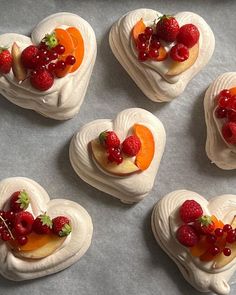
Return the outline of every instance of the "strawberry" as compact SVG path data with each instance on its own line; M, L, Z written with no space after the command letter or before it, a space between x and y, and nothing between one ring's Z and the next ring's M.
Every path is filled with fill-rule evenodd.
M39 49L34 45L30 45L23 50L21 54L21 61L23 65L26 69L32 69L36 68L37 64L37 59L36 57L39 52Z
M30 212L24 211L22 211L15 214L14 225L14 230L16 234L20 236L25 235L26 235L32 232L32 227L34 222L34 218L32 214Z
M176 36L178 35L179 31L179 25L176 19L172 16L167 15L163 15L163 16L159 18L159 20L156 25L156 33L159 38L167 42L172 42L176 40Z
M226 142L230 144L236 144L236 123L232 122L227 122L229 123L225 123L222 128L222 135Z
M52 226L53 233L61 237L62 237L66 236L70 234L72 230L70 223L70 221L67 217L63 216L58 216L52 220L53 225Z
M129 136L123 141L122 146L122 152L126 154L127 155L132 157L137 155L141 147L141 142L139 138L135 135L130 135L132 136Z
M177 36L177 42L183 44L189 48L193 47L198 41L199 39L200 34L198 29L195 25L191 24L184 24L179 30L179 32Z
M99 138L100 144L101 144L107 148L118 148L120 145L120 141L118 137L114 131L104 131L100 133Z
M196 230L199 234L210 234L214 231L215 227L215 223L214 222L211 218L211 216L205 215L203 215L194 221L194 225L193 225Z
M30 201L28 194L23 190L24 191L18 191L13 193L10 198L10 209L14 212L18 212L23 211L27 209Z
M52 226L52 222L51 218L47 215L45 214L41 214L43 215L40 215L34 220L33 227L34 232L38 234L50 234L51 232Z
M183 245L187 247L192 247L196 245L199 239L199 238L195 230L192 226L188 225L183 225L178 228L176 235L177 240Z
M181 220L185 223L193 222L198 218L203 215L203 211L201 206L196 201L192 200L186 200L181 206L179 210L179 212Z
M0 47L0 73L3 74L8 74L10 72L12 65L13 59L11 54L8 49L4 47Z
M40 69L35 71L34 71L31 73L30 82L33 87L41 91L45 91L52 87L52 86L54 82L54 77L52 73L45 69Z

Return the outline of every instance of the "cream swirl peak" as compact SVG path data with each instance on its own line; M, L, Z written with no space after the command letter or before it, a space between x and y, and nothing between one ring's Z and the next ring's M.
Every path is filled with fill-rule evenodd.
M7 74L0 76L0 93L13 103L24 108L35 110L43 115L54 119L61 120L72 118L79 110L84 98L96 57L97 46L94 32L90 25L83 19L77 15L70 13L62 12L50 16L41 21L34 29L30 38L22 35L11 33L0 35L0 46L6 46L12 50L13 62L12 70ZM34 56L33 47L26 52L24 52L31 45L40 47L43 43L45 47L49 46L51 50L43 50ZM41 56L45 53L45 59L52 60L51 64L43 63ZM34 63L29 62L29 57L34 58ZM56 41L52 38L60 36ZM57 46L57 42L63 47ZM44 78L44 83L41 82ZM19 84L18 80L21 80Z
M46 191L37 183L30 179L19 177L4 179L0 183L0 202L1 214L1 231L6 226L4 232L10 233L11 237L2 234L2 241L0 241L0 274L8 279L18 281L32 279L52 274L68 267L80 259L88 249L91 242L93 230L92 220L86 210L77 203L63 199L56 199L50 200ZM8 212L14 212L14 219L12 222L12 214ZM20 208L19 204L26 205ZM50 223L49 215L52 220ZM46 234L46 230L50 230ZM26 238L23 241L22 237ZM41 221L39 226L40 217Z
M147 97L152 100L158 102L165 101L169 101L181 94L184 90L188 83L209 61L214 51L215 43L214 35L208 24L199 15L189 12L183 12L173 15L181 27L187 24L193 24L198 30L200 34L199 40L197 44L189 49L189 57L186 61L180 62L173 61L164 53L170 51L170 56L173 56L170 49L173 47L174 42L164 43L159 49L159 54L152 51L152 56L156 53L159 60L155 62L153 58L147 60L142 57L138 57L138 53L132 39L132 33L134 28L141 20L145 26L150 26L162 16L162 13L149 9L138 9L128 13L120 18L113 26L110 32L109 40L112 51L118 60ZM177 69L175 64L178 64Z

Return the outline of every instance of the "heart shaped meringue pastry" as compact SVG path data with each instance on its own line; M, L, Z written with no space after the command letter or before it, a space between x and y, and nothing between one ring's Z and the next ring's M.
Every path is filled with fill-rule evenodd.
M132 203L137 202L144 198L149 192L152 189L162 156L164 150L166 137L164 128L159 119L149 112L143 109L135 108L131 108L120 112L114 120L106 119L96 120L85 125L74 136L71 142L69 153L71 163L75 171L84 181L98 189L115 197L120 199L123 203Z
M199 291L204 292L212 291L218 294L227 294L231 291L228 282L236 269L236 237L235 233L236 223L236 195L224 195L212 198L209 202L204 198L195 192L184 190L177 190L163 197L155 206L153 210L151 222L153 232L156 239L160 246L170 257L176 264L186 280Z
M91 75L96 56L96 41L94 32L91 26L83 19L77 15L70 13L62 12L50 16L41 21L34 29L30 38L23 35L12 33L7 33L0 36L0 46L8 47L8 51L3 48L0 51L4 54L11 54L12 62L8 59L9 65L6 64L0 73L0 93L13 103L24 108L33 110L47 117L59 120L63 120L71 118L78 112L83 101Z
M8 279L16 281L27 280L49 275L62 270L70 266L83 256L90 246L93 230L92 220L85 209L75 202L63 199L50 199L46 191L37 183L30 179L19 177L5 179L0 182L0 224L1 228L0 251L0 274Z
M220 168L227 170L236 169L236 72L229 72L221 75L212 83L206 92L204 100L205 119L207 128L206 153L210 160Z
M138 9L128 13L120 18L113 26L110 32L109 40L111 48L115 56L137 85L148 98L156 102L169 101L178 96L182 93L189 82L209 61L213 53L215 45L214 34L206 22L197 14L189 12L182 12L178 13L172 17L164 15L154 10L148 9Z

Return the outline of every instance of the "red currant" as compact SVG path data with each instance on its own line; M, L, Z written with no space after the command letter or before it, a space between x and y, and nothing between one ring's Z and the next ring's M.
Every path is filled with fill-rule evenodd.
M43 51L48 49L47 45L43 42L39 44L38 48L41 52L41 49Z
M223 254L226 256L230 256L231 254L231 249L229 248L224 248L223 250Z
M6 211L5 214L5 219L11 222L14 222L15 217L15 213L12 211Z
M215 243L217 239L218 238L214 235L207 235L206 239L209 244L215 244Z
M148 58L148 53L144 51L140 51L139 54L138 58L140 62L141 61L146 61Z
M226 97L230 98L231 96L230 91L227 89L223 89L219 94L219 98L222 97Z
M154 59L158 57L159 56L159 52L158 49L150 49L148 54L150 58Z
M220 248L216 246L213 246L213 247L209 249L209 250L211 254L211 255L215 256L219 254L220 252Z
M152 27L146 27L145 30L145 34L149 37L153 34L153 30Z
M54 63L50 63L48 66L48 71L52 73L54 72L56 68L56 64Z
M27 236L19 236L17 239L18 243L21 245L25 245L28 241L28 240Z
M228 112L226 108L218 107L217 108L215 111L215 114L217 118L225 118L227 116Z
M73 55L69 55L67 56L65 61L67 65L74 65L76 61L76 59Z
M51 61L54 60L56 60L58 57L58 53L54 51L50 51L49 55L48 56Z
M64 53L65 51L65 47L63 45L59 44L57 46L52 49L60 55Z
M224 233L225 232L230 232L228 231L232 230L232 226L229 224L225 224L223 228Z
M66 63L62 60L58 60L60 61L57 61L56 65L56 69L60 70L64 70L66 67Z
M138 35L138 40L141 42L146 42L147 40L148 39L146 34L142 33Z
M148 46L147 43L143 42L139 42L137 45L138 50L143 51L145 51L146 50Z
M3 241L7 241L11 240L11 237L8 231L3 231L1 235L1 237Z
M215 234L217 237L221 237L223 234L223 229L219 228L216 228L215 230Z
M229 243L234 243L236 240L236 230L229 230L227 233L226 241Z
M150 44L150 47L154 49L159 49L161 46L161 44L159 40L152 40Z
M235 122L236 124L236 111L232 110L228 110L227 113L227 118L229 122Z
M219 97L218 104L220 107L225 108L228 106L229 98L227 97Z

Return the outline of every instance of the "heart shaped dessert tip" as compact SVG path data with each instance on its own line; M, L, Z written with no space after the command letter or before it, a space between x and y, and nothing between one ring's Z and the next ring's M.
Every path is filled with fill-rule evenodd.
M44 276L61 270L69 266L78 260L87 250L91 242L93 228L91 219L86 211L76 203L60 199L49 200L46 192L36 183L31 180L24 178L9 178L0 182L0 190L1 194L0 203L0 244L1 260L0 273L7 278L13 280L24 280Z
M61 13L50 16L37 25L32 34L32 39L16 34L5 34L0 36L0 44L5 46L0 48L0 92L10 100L15 103L23 107L31 108L47 116L57 119L65 119L70 118L78 111L84 97L93 66L96 54L96 43L93 30L87 22L78 16L70 13ZM14 95L19 96L14 99Z
M109 194L118 198L123 202L128 203L138 202L151 190L159 165L164 150L165 140L165 132L162 123L152 114L142 109L128 109L118 114L115 120L97 120L86 125L73 137L70 147L70 160L73 167L77 174L84 180L93 186Z
M208 89L205 95L204 101L205 117L207 128L207 132L206 151L209 158L212 162L216 164L219 168L227 170L236 169L236 73L224 73L215 80Z
M236 269L236 195L225 195L213 198L209 202L199 195L193 192L184 190L179 190L171 193L162 198L154 207L152 215L152 230L157 241L162 248L178 266L184 277L195 288L202 292L212 291L218 294L227 294L231 291L228 282Z
M204 20L199 16L190 12L185 12L179 13L173 16L169 15L165 15L150 9L137 9L120 18L113 26L111 30L109 39L111 48L115 56L147 97L154 101L169 101L182 93L188 83L208 62L214 50L215 43L214 36L210 28Z

